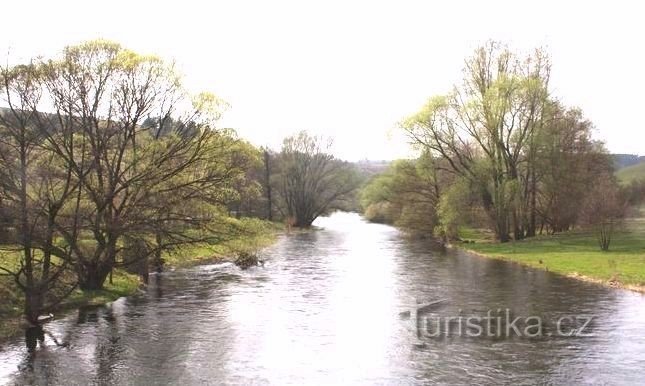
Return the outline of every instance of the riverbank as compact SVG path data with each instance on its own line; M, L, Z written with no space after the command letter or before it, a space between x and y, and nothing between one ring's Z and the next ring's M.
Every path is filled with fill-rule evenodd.
M546 235L519 241L504 243L493 242L491 233L482 230L466 229L461 232L465 242L457 243L453 246L480 256L516 262L524 265L546 270L577 279L609 286L645 293L645 215L627 219L625 224L616 230L611 242L610 250L606 252L601 251L594 235L589 232L575 231L554 235Z
M283 229L282 224L250 219L243 224L239 234L225 241L209 244L205 243L183 247L163 255L166 270L170 270L204 264L220 262L233 261L238 253L254 253L272 244ZM128 273L121 269L115 269L112 276L112 283L106 282L103 290L85 292L76 290L54 310L58 313L85 306L102 305L116 300L120 297L134 295L140 290L143 285L137 275ZM8 276L0 276L0 325L0 341L20 334L24 329L24 322L22 316L23 302L18 289ZM0 264L6 264L11 260L17 260L14 252L0 253Z
M165 269L170 269L185 268L198 265L234 261L237 255L241 253L256 253L260 250L274 243L278 235L285 231L283 223L255 220L251 220L244 225L244 231L229 240L211 244L205 243L196 244L184 247L164 254L163 258L165 262Z
M121 297L135 294L141 286L138 276L118 269L114 271L112 283L106 283L102 290L84 292L76 289L69 297L56 307L55 311L62 312L83 306L100 305L114 301ZM18 335L24 331L25 323L22 317L22 312L23 306L21 297L14 287L4 277L0 282L0 293L2 293L4 302L0 318L0 342L4 339Z

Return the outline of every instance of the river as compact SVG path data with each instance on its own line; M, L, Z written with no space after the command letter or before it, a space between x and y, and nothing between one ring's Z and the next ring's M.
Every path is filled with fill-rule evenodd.
M121 299L107 306L79 310L46 324L46 330L67 347L57 346L49 336L35 353L28 353L23 339L12 340L0 348L0 384L187 384L528 384L637 384L645 382L645 296L627 291L606 288L506 262L481 258L455 251L436 251L426 242L409 240L393 227L365 222L357 214L337 213L316 221L319 230L281 236L277 243L262 253L266 266L242 271L230 264L208 265L155 275L145 293ZM433 321L450 316L484 316L491 312L501 316L509 309L513 316L541 318L542 335L506 335L498 328L494 335L464 334L462 328L440 332L440 327L432 329ZM552 336L556 326L580 327L576 336ZM424 316L414 310L436 300L441 300Z

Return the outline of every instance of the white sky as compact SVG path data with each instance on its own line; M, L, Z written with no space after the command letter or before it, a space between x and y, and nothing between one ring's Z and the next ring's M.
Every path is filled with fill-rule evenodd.
M566 104L580 106L597 127L596 138L604 139L612 152L645 154L645 126L642 117L645 82L645 15L638 1L457 1L244 1L240 0L222 1L41 1L17 0L2 4L3 19L0 23L0 50L8 52L12 60L57 53L63 46L100 37L115 40L142 53L155 53L178 62L192 91L213 91L233 105L220 124L235 129L254 144L278 147L283 137L302 129L334 137L334 152L343 159L393 159L411 154L395 123L417 110L429 96L449 91L451 85L460 80L463 61L475 47L490 39L502 40L521 50L543 45L552 54L553 67L551 88Z

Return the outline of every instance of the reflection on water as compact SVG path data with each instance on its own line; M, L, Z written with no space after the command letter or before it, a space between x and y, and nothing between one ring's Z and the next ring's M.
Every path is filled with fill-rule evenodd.
M377 383L482 383L486 384L585 383L638 384L645 369L645 296L588 284L508 263L478 258L455 252L431 252L429 244L404 239L393 227L366 223L354 214L339 213L316 222L323 230L283 236L277 244L266 251L266 267L242 271L231 265L210 265L153 276L146 294L120 300L108 306L84 309L46 326L49 337L36 330L26 337L32 347L40 342L40 346L29 353L22 338L0 348L0 383L21 384L146 384L271 383L282 384ZM456 313L511 308L515 314L546 317L579 313L595 316L594 336L581 338L499 339L458 337L434 340L420 346L410 321L402 320L398 315L422 302L445 298L449 300L441 312Z

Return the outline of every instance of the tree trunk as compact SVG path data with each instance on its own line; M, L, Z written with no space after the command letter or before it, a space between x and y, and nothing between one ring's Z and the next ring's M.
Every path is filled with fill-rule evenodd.
M39 290L33 288L26 290L25 297L25 309L24 307L25 316L28 322L35 325L38 324L38 316L41 314L43 305L42 302L42 297Z
M524 232L521 226L520 225L520 217L517 213L517 209L514 209L513 212L512 216L513 220L513 232L514 240L522 240L524 237Z
M270 154L268 150L264 150L264 156L265 178L266 191L267 205L267 219L272 222L272 190L270 180L271 169L270 166Z
M162 256L162 246L163 238L161 232L155 232L155 236L157 247L154 253L154 260L152 264L152 268L158 273L161 273L163 270L163 266L165 262Z
M78 271L79 288L84 291L90 291L99 290L103 289L104 284L111 270L111 267L106 267L102 265L85 265Z
M531 168L531 174L530 203L530 207L529 222L526 237L532 237L536 236L537 220L537 184L535 170Z
M503 243L506 242L510 241L510 234L507 219L503 216L499 216L496 220L496 235L499 241Z

